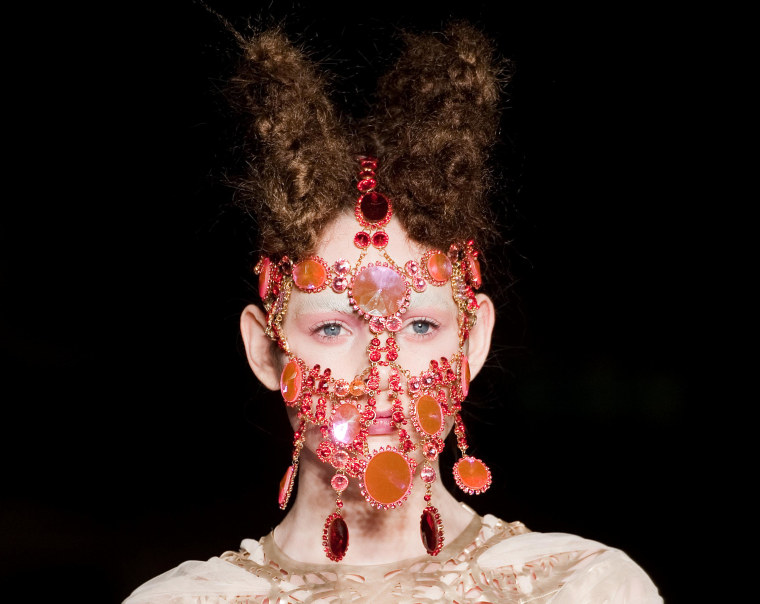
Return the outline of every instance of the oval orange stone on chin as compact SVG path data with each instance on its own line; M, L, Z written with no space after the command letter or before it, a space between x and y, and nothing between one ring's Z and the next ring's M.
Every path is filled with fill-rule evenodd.
M372 456L365 469L363 479L365 489L369 497L376 502L385 506L397 504L404 500L408 493L412 482L412 471L406 459L397 452L389 450L379 452Z
M415 404L415 413L416 419L422 431L431 436L438 434L443 426L443 419L441 407L437 400L431 396L427 395L422 395Z
M466 491L477 494L487 490L491 482L491 476L490 471L486 465L480 460L471 456L467 456L462 458L455 464L453 469L455 480L460 488Z
M281 375L280 382L280 389L284 400L288 403L296 401L300 392L302 380L302 374L301 369L296 360L292 360L285 365Z
M441 283L448 281L452 273L452 267L451 262L447 256L441 252L432 253L427 260L427 270L432 279Z
M316 291L321 290L325 286L327 279L327 269L318 261L311 259L306 259L294 265L292 271L293 281L298 288L304 291Z

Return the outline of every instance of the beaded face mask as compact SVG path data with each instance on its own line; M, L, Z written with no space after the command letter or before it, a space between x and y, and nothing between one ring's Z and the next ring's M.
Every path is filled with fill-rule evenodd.
M336 510L327 517L323 530L323 547L328 558L340 562L348 548L348 529L342 513L342 494L351 479L357 480L366 502L381 510L401 506L410 494L418 463L411 455L419 447L422 461L419 475L426 489L426 506L421 515L421 534L424 547L431 556L440 553L445 538L439 513L431 502L431 487L437 477L432 463L443 450L446 421L452 418L458 447L463 455L452 468L456 484L468 494L480 494L491 485L491 472L481 460L467 455L467 441L460 411L469 389L470 373L464 345L476 319L478 304L473 291L481 286L481 276L478 255L471 241L452 245L448 251L428 250L418 259L398 265L385 250L390 238L384 229L393 215L392 201L376 190L377 159L361 157L355 215L360 228L352 241L361 253L353 265L341 257L329 263L316 255L295 261L283 256L277 263L263 256L254 269L259 278L259 289L267 314L266 332L288 357L280 379L281 394L286 404L297 409L298 426L295 432L292 462L280 483L279 504L285 510L294 485L301 450L309 427L319 428L322 438L316 452L321 461L335 468L330 484L336 493ZM282 326L293 287L305 293L318 293L329 287L335 292L345 294L352 309L367 322L371 337L366 348L367 367L355 376L338 376L317 364L309 366L291 350ZM396 337L413 296L429 287L450 287L457 310L459 348L453 355L430 360L426 370L414 374L398 363L399 347ZM369 435L396 431L397 444L374 449L369 445ZM384 261L363 263L368 249L377 249ZM376 405L381 394L391 400L391 409L380 413ZM387 391L381 391L380 367L388 374ZM406 412L401 399L404 395L411 402Z

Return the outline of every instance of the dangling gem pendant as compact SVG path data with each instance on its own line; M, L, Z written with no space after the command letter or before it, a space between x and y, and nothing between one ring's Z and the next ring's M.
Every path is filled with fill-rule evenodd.
M305 435L306 421L302 419L297 430L294 434L294 447L292 457L292 462L281 479L279 487L278 502L280 509L284 510L287 506L292 493L298 469L300 453L303 446Z
M436 472L427 461L421 470L421 478L426 484L426 492L423 499L428 503L421 514L420 523L420 533L423 545L429 555L434 556L440 552L443 546L444 538L443 526L439 511L430 502L432 498L431 490L432 484L436 478Z
M335 511L327 517L323 530L323 545L326 556L331 560L337 562L341 561L345 555L347 551L349 539L348 527L342 516L342 511L343 503L341 499L341 495L343 491L348 485L348 479L341 471L332 476L331 485L337 492Z

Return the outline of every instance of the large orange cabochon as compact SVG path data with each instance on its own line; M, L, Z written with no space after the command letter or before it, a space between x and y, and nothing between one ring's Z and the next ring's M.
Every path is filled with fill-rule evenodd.
M415 405L415 412L417 421L422 430L427 434L432 436L438 434L442 427L443 419L440 405L436 399L428 395L424 395L419 398Z
M455 465L455 470L458 474L462 482L468 487L475 490L480 490L487 486L489 475L489 470L483 462L473 457L464 457Z
M408 492L412 481L412 471L407 461L401 454L390 450L380 452L374 455L368 463L364 473L364 486L370 497L380 504L389 505L397 503L404 499Z
M284 368L281 375L280 384L281 393L285 402L294 402L298 397L301 388L302 374L301 369L296 360L291 360Z

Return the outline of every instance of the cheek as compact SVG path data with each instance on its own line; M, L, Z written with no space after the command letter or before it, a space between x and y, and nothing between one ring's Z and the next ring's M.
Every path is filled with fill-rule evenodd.
M407 370L413 374L417 374L428 369L431 360L439 361L442 356L450 360L459 350L458 328L455 321L440 328L432 337L418 339L403 337L398 337L399 347L399 363Z

